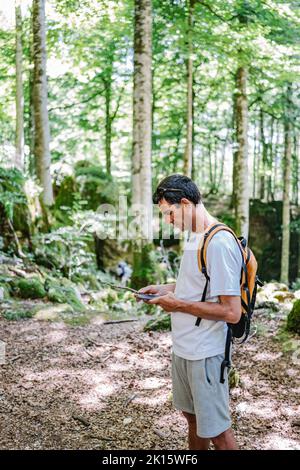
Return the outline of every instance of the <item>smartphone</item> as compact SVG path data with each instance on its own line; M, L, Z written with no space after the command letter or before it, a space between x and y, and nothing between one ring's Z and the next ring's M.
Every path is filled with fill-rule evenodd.
M135 294L139 299L146 300L150 300L156 297L158 297L161 295L157 294L148 294L139 293Z

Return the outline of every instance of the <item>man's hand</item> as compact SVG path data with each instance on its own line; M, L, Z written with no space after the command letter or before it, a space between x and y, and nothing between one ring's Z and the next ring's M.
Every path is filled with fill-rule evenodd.
M162 308L167 312L169 312L176 311L180 306L180 299L176 298L173 292L168 292L168 293L159 297L147 301L148 304L154 304L158 305Z
M173 292L175 288L175 282L174 284L156 285L150 285L140 289L139 290L138 292L145 294L157 294L161 296L162 296L170 292ZM136 296L137 301L141 301L141 299L138 299Z

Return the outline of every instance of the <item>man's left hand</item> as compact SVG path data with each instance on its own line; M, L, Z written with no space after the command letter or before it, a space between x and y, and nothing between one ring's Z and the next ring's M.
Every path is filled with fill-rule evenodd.
M158 305L162 308L167 312L170 312L178 310L180 305L180 299L176 298L173 292L170 292L162 296L157 297L146 302L149 304L154 304Z

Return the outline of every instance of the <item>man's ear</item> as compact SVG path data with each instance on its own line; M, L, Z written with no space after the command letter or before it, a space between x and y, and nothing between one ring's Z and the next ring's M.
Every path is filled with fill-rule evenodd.
M191 204L191 200L190 202L187 198L182 198L181 201L181 203L187 205Z

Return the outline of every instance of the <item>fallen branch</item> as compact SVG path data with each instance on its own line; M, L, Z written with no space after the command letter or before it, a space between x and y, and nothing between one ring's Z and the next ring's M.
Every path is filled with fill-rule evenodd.
M103 325L111 324L115 324L127 322L132 322L139 321L139 319L125 319L121 320L112 320L103 322Z
M10 362L13 362L21 358L23 356L19 355L17 356L16 356L12 358L11 358Z

